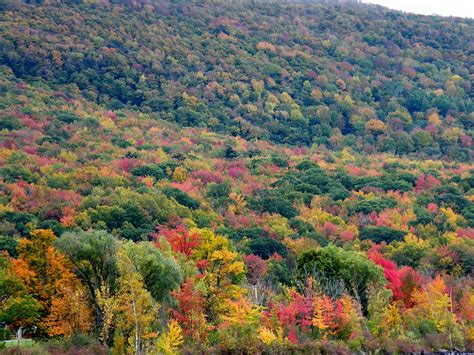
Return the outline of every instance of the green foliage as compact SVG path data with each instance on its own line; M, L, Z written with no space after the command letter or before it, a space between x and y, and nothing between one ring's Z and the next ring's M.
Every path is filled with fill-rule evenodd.
M132 264L130 266L140 274L147 289L156 301L162 302L166 300L170 292L178 287L183 281L183 277L182 272L179 266L173 258L165 256L158 249L148 242L134 243L129 241L121 247Z
M96 291L105 286L112 290L114 289L117 276L116 254L117 242L116 238L110 234L104 231L76 231L66 233L56 240L55 244L58 249L67 256L69 260L73 263L76 274L88 288L89 294L93 303L96 303Z
M346 291L359 299L365 313L368 309L368 287L373 284L379 285L385 282L383 271L380 267L375 265L372 261L368 260L366 255L362 253L354 251L346 251L333 245L322 248L309 250L300 255L297 262L297 268L298 276L304 280L309 276L313 276L325 293L337 295Z
M397 230L387 227L383 226L377 227L379 226L369 226L361 229L359 236L360 240L367 240L365 239L371 240L376 243L387 242L385 243L390 243L394 241L402 241L406 233L402 231Z
M338 149L343 145L364 149L367 144L378 150L406 154L416 151L428 155L443 154L447 157L468 160L471 154L456 136L453 140L439 132L425 131L426 113L434 108L443 116L452 115L460 129L471 129L468 116L472 111L472 101L469 96L469 73L458 53L468 52L470 19L446 19L442 21L418 16L406 18L381 7L320 7L307 2L304 7L289 3L269 3L225 2L217 4L151 3L146 9L139 4L126 14L110 10L108 5L80 3L49 6L23 6L13 11L6 21L0 44L0 62L19 78L44 79L54 89L65 88L69 94L80 92L86 98L114 110L131 108L153 113L184 126L207 127L217 131L249 138L270 139L274 142L299 145L322 144ZM136 168L133 174L154 176L158 180L165 178L159 166L154 164ZM61 123L74 124L80 121L79 116L60 107L54 114ZM7 114L2 117L0 130L19 130L21 123L15 115ZM235 159L238 153L227 144L222 152L225 159ZM24 37L22 19L27 19L26 27L37 32L37 38ZM303 32L298 23L285 20L289 15L303 19L306 28ZM89 23L69 21L75 14L87 16ZM129 146L129 140L115 140L119 147ZM383 123L383 128L366 125L371 121ZM129 34L115 29L125 26L129 28ZM345 139L329 139L339 132ZM350 37L345 34L356 31L357 37ZM449 63L450 72L445 71L445 63ZM340 22L328 20L339 16ZM104 26L110 26L111 31L103 31ZM318 58L316 69L314 58Z
M286 256L287 252L284 244L274 239L270 238L258 238L252 239L249 243L249 247L253 254L257 255L265 259L267 259L271 256L276 253L282 256Z
M163 192L166 196L170 198L174 198L176 201L182 205L187 207L193 210L197 209L201 206L200 205L199 201L196 200L191 197L186 193L178 189L169 187L164 187Z
M250 204L252 208L260 212L277 213L287 218L291 218L296 217L297 213L296 209L292 205L293 201L289 199L279 190L267 190L269 189L260 191L250 200Z

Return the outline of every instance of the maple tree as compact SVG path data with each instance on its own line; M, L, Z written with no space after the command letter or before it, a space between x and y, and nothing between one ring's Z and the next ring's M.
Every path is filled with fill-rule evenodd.
M185 334L195 341L205 343L211 326L207 325L205 310L205 300L203 292L198 289L194 290L193 280L189 278L183 282L180 290L171 292L177 303L177 309L173 310L172 313L173 317L182 325L183 331Z
M84 297L85 293L80 283L73 273L68 260L54 248L53 243L56 237L51 230L36 230L31 233L30 238L21 240L18 248L19 258L13 261L13 268L19 279L23 281L29 293L38 300L41 306L41 312L45 318L44 322L40 324L51 335L69 335L77 331L88 331L91 325L89 305Z

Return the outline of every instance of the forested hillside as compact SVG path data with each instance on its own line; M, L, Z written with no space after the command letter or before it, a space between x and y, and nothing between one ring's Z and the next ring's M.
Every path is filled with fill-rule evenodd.
M472 65L473 20L408 15L373 6L325 6L305 4L234 2L161 2L141 8L68 3L55 6L25 6L3 12L0 41L0 61L11 69L17 77L27 80L45 80L52 89L67 90L79 89L87 100L99 103L110 109L133 108L184 126L206 127L213 131L235 135L248 139L268 139L274 142L301 145L321 144L333 149L349 146L370 153L375 151L464 160L472 159Z
M143 4L73 3L37 5L2 3L0 17L0 310L1 339L12 337L19 329L36 343L22 348L23 353L175 354L180 353L273 353L430 352L443 350L474 350L474 198L472 72L473 20L408 15L373 6L203 1Z

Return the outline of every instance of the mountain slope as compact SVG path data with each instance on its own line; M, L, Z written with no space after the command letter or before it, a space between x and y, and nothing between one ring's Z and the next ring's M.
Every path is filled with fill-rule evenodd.
M464 160L472 159L472 103L470 42L473 38L474 24L473 20L407 15L374 6L326 6L307 4L225 2L205 3L159 3L141 8L116 5L61 4L52 6L24 6L4 13L2 18L0 63L9 66L18 77L30 80L45 80L53 89L66 90L76 87L89 99L113 109L125 106L152 113L158 117L187 126L208 127L215 131L297 145L323 144L335 150L347 145L369 152L374 150Z

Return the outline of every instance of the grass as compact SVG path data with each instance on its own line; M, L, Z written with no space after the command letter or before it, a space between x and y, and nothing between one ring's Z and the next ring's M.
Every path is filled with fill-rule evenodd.
M22 339L19 345L23 348L32 347L36 344L35 343L33 340L29 339ZM5 342L1 341L2 345L6 348L14 348L18 346L18 341L14 340L16 341Z

